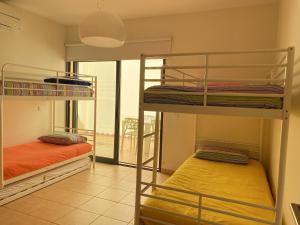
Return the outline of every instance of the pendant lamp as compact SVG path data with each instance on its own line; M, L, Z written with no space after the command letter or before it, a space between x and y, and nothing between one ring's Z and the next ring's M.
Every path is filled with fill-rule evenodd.
M120 17L113 13L105 10L99 7L99 1L98 3L98 10L92 13L85 18L79 25L79 36L81 40L84 44L97 47L110 48L120 47L124 44L126 37L125 27L123 22Z

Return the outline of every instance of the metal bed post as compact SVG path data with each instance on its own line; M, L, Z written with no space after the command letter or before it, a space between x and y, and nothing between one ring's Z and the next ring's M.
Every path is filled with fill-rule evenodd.
M141 196L141 189L143 162L142 163L143 155L143 151L144 131L144 111L143 107L144 97L144 89L145 69L145 59L144 55L141 55L140 70L140 75L139 106L139 112L138 133L138 142L137 163L136 184L136 194L135 205L136 203L135 212L135 220L134 224L136 225L140 225L140 216Z
M207 102L208 86L208 66L209 60L208 62L209 58L208 57L210 56L206 55L205 56L205 72L204 87L204 94L203 105L206 106L207 106Z
M289 122L289 118L291 103L291 98L292 82L293 76L294 58L295 50L293 47L289 47L288 50L287 62L286 77L286 81L284 93L285 93L283 109L283 116L281 136L280 155L278 181L277 191L276 198L276 212L275 225L282 225L283 205L284 190L285 176L286 166L287 150L288 136Z
M196 224L201 225L202 223L202 205L203 197L200 193L198 199L198 218L197 216L198 221L197 221L198 223Z
M260 129L259 144L259 158L262 163L263 161L263 156L264 158L263 151L263 140L264 136L263 138L264 134L264 120L262 117L260 120Z
M152 181L155 185L157 182L157 170L158 160L159 144L159 140L160 134L159 136L160 131L159 127L160 123L159 121L160 119L159 112L156 112L155 128L154 143L154 156L152 176ZM152 190L156 188L153 185Z
M56 120L55 115L55 110L56 112L55 105L55 100L53 100L52 103L52 133L54 133L56 129L55 122L55 118Z
M97 118L97 77L95 77L95 91L94 96L95 94L94 99L94 125L93 129L94 127L93 136L93 168L95 168L96 156L96 134Z
M2 87L1 91L0 108L0 161L1 165L0 170L0 188L1 190L4 186L4 168L3 153L4 155L3 148L4 144L3 143L3 122L4 122L3 118L4 100L3 96L5 95L5 87L4 74L4 70L5 64L2 68L1 72L2 74Z
M52 132L54 133L56 129L55 124L55 119L56 121L55 114L56 109L55 106L55 101L57 100L53 99L52 102ZM58 88L59 80L59 73L57 70L56 75L56 95L58 98L59 94L59 86Z

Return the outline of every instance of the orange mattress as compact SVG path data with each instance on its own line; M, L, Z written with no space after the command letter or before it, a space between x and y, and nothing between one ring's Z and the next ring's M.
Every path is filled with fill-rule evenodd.
M44 143L40 141L35 141L35 142L4 148L4 179L6 180L20 175L40 169L50 165L64 161L84 154L90 152L92 148L91 144L84 143L65 146L66 145L59 145Z

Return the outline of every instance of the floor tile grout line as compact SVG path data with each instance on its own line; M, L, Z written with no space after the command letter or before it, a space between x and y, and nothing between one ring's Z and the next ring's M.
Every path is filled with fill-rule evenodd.
M90 213L96 215L96 218L90 223L88 225L92 224L93 222L102 216L103 216L102 214L98 214L93 212L88 211L76 208L73 208L75 209L69 212L65 215L59 218L54 222L52 222L58 225L59 225L61 224L57 223L59 220L71 213L77 210L80 210L84 212Z
M40 220L52 224L58 224L57 221L76 210L79 210L96 215L95 219L90 222L90 224L94 223L98 218L103 217L111 218L111 219L126 223L128 225L133 222L132 220L128 222L124 220L117 219L105 214L115 206L119 204L128 207L134 207L134 205L124 202L122 202L125 198L134 193L133 189L131 190L124 190L124 188L118 188L117 183L121 182L126 183L130 183L134 184L135 183L134 179L128 179L130 175L135 169L131 170L133 171L127 172L118 172L118 169L114 172L110 172L111 176L104 175L91 170L83 171L89 173L86 175L92 174L96 177L107 178L112 180L112 184L107 186L100 183L91 182L76 178L76 175L81 174L79 173L74 175L62 181L68 181L68 179L74 179L74 183L78 182L79 183L86 183L100 186L104 189L98 193L94 194L85 193L70 189L66 184L66 186L62 185L63 186L55 185L59 183L58 182L50 186L57 190L63 190L67 192L79 194L89 198L74 207L74 205L60 202L43 197L30 194L26 195L37 199L42 199L56 204L69 207L70 211L66 212L54 221L38 217L17 209L10 208L6 206L3 206L8 210L28 216L32 218ZM96 213L79 207L96 198L105 200L114 203L114 205L110 207L102 213ZM113 200L99 196L102 193L108 190L110 188L112 188L127 192L119 201ZM150 173L143 178L146 179L152 175ZM121 175L112 175L114 174L123 174ZM101 171L101 168L97 169ZM117 178L111 178L117 176Z
M84 193L78 191L72 190L66 187L63 187L55 186L55 183L53 187L60 189L64 189L63 190L76 193L89 196L94 197L95 197L101 193L105 191L106 190L104 190L100 192L95 195L91 195ZM103 188L107 189L110 187L102 186Z
M53 221L47 220L46 219L31 215L28 211L28 213L23 211L17 210L19 209L14 209L6 207L5 208L18 213L31 217L36 219L41 220L45 222L56 224L58 224ZM68 212L61 217L59 218L61 218L69 213L73 211L73 208L72 210Z

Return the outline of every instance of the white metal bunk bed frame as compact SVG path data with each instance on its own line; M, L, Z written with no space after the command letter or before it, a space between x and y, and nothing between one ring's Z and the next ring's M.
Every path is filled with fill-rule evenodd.
M68 72L18 64L7 63L2 66L1 73L1 83L2 87L1 91L0 108L0 188L0 192L6 188L14 190L13 196L8 196L8 198L0 200L0 205L1 205L49 185L88 168L89 168L90 163L81 163L91 155L92 155L93 168L95 164L96 132L97 93L97 76L81 74L73 72ZM3 154L3 136L4 130L3 123L4 121L3 116L4 102L6 99L37 100L44 100L52 102L51 107L52 112L51 125L52 132L62 131L65 132L66 130L70 132L79 134L87 137L88 142L92 144L92 148L91 152L36 170L4 181ZM93 130L56 126L55 119L55 100L89 100L94 102L93 126ZM72 80L75 78L73 77L86 79L92 83L89 89L90 96L68 96L68 93L59 89L60 86L71 87L84 87L80 85L62 84L59 83L59 78ZM24 88L14 87L5 87L5 81L32 82L40 84L55 85L55 90L51 89L41 89L29 86ZM15 95L9 95L4 91L14 89L30 91L47 91L47 93L52 91L56 94L52 96L48 95L43 96L25 95L21 96ZM15 192L14 183L17 187L22 182L28 180L38 180L34 178L39 175L43 176L40 184L29 184L29 187L19 192ZM56 83L46 83L42 80L46 78L56 78ZM23 75L28 75L35 78L28 79L21 77ZM51 178L47 180L47 172L54 174ZM72 90L72 93L80 93L83 91L78 89L79 90ZM64 166L69 169L63 170ZM17 76L6 76L12 74ZM60 173L54 172L60 170ZM23 71L31 71L26 73ZM61 90L62 94L59 93Z
M171 225L175 225L168 222L153 218L141 215L141 207L179 217L195 220L199 225L203 223L207 224L220 225L222 224L205 220L201 217L203 209L213 212L231 216L264 224L280 225L282 222L282 210L284 187L288 135L289 117L291 101L291 95L295 49L291 47L284 49L279 49L244 51L220 52L181 53L177 54L161 54L141 55L140 74L140 87L138 139L137 172L135 218L135 225L143 224L142 220L147 220L158 224ZM189 191L157 184L157 174L159 143L159 112L167 112L223 115L238 116L255 117L263 119L278 119L282 120L282 129L281 138L278 183L276 194L276 202L275 207L270 207L217 196L208 195L203 193ZM255 82L260 83L284 82L284 95L272 94L253 94L219 93L219 95L234 96L250 96L273 97L281 97L283 100L283 109L264 109L229 107L223 107L207 106L207 96L215 94L208 92L208 81L213 82ZM198 106L192 105L160 104L144 103L145 82L153 82L156 81L161 83L170 82L188 82L204 82L204 90L201 94L204 98L203 105ZM261 53L283 53L286 55L276 64L223 65L209 65L209 57L214 55L251 54L259 54ZM209 79L208 71L215 68L270 68L271 72L266 79L246 80L241 79L237 80L217 80ZM270 221L249 216L217 209L206 207L202 205L202 198L208 198L223 201L234 204L257 208L275 212L275 221ZM178 56L205 56L205 64L193 66L169 66L165 64L159 67L146 67L146 59L175 57ZM193 217L144 205L141 202L141 197L146 197L194 208L198 209L198 217ZM159 188L193 195L198 197L198 204L194 204L168 198L155 196L144 193L150 188ZM156 111L156 119L155 132L148 134L144 134L144 111ZM154 156L143 162L143 140L150 136L155 136L154 147ZM151 162L153 163L152 182L142 182L142 173L143 167ZM185 73L180 69L205 69L204 79L193 77ZM156 69L161 70L162 75L161 79L146 79L145 72L148 69ZM175 77L167 78L164 74L166 69L181 71L182 79ZM283 80L278 78L285 75ZM182 94L182 92L177 92L177 94ZM282 69L278 72L277 68Z

